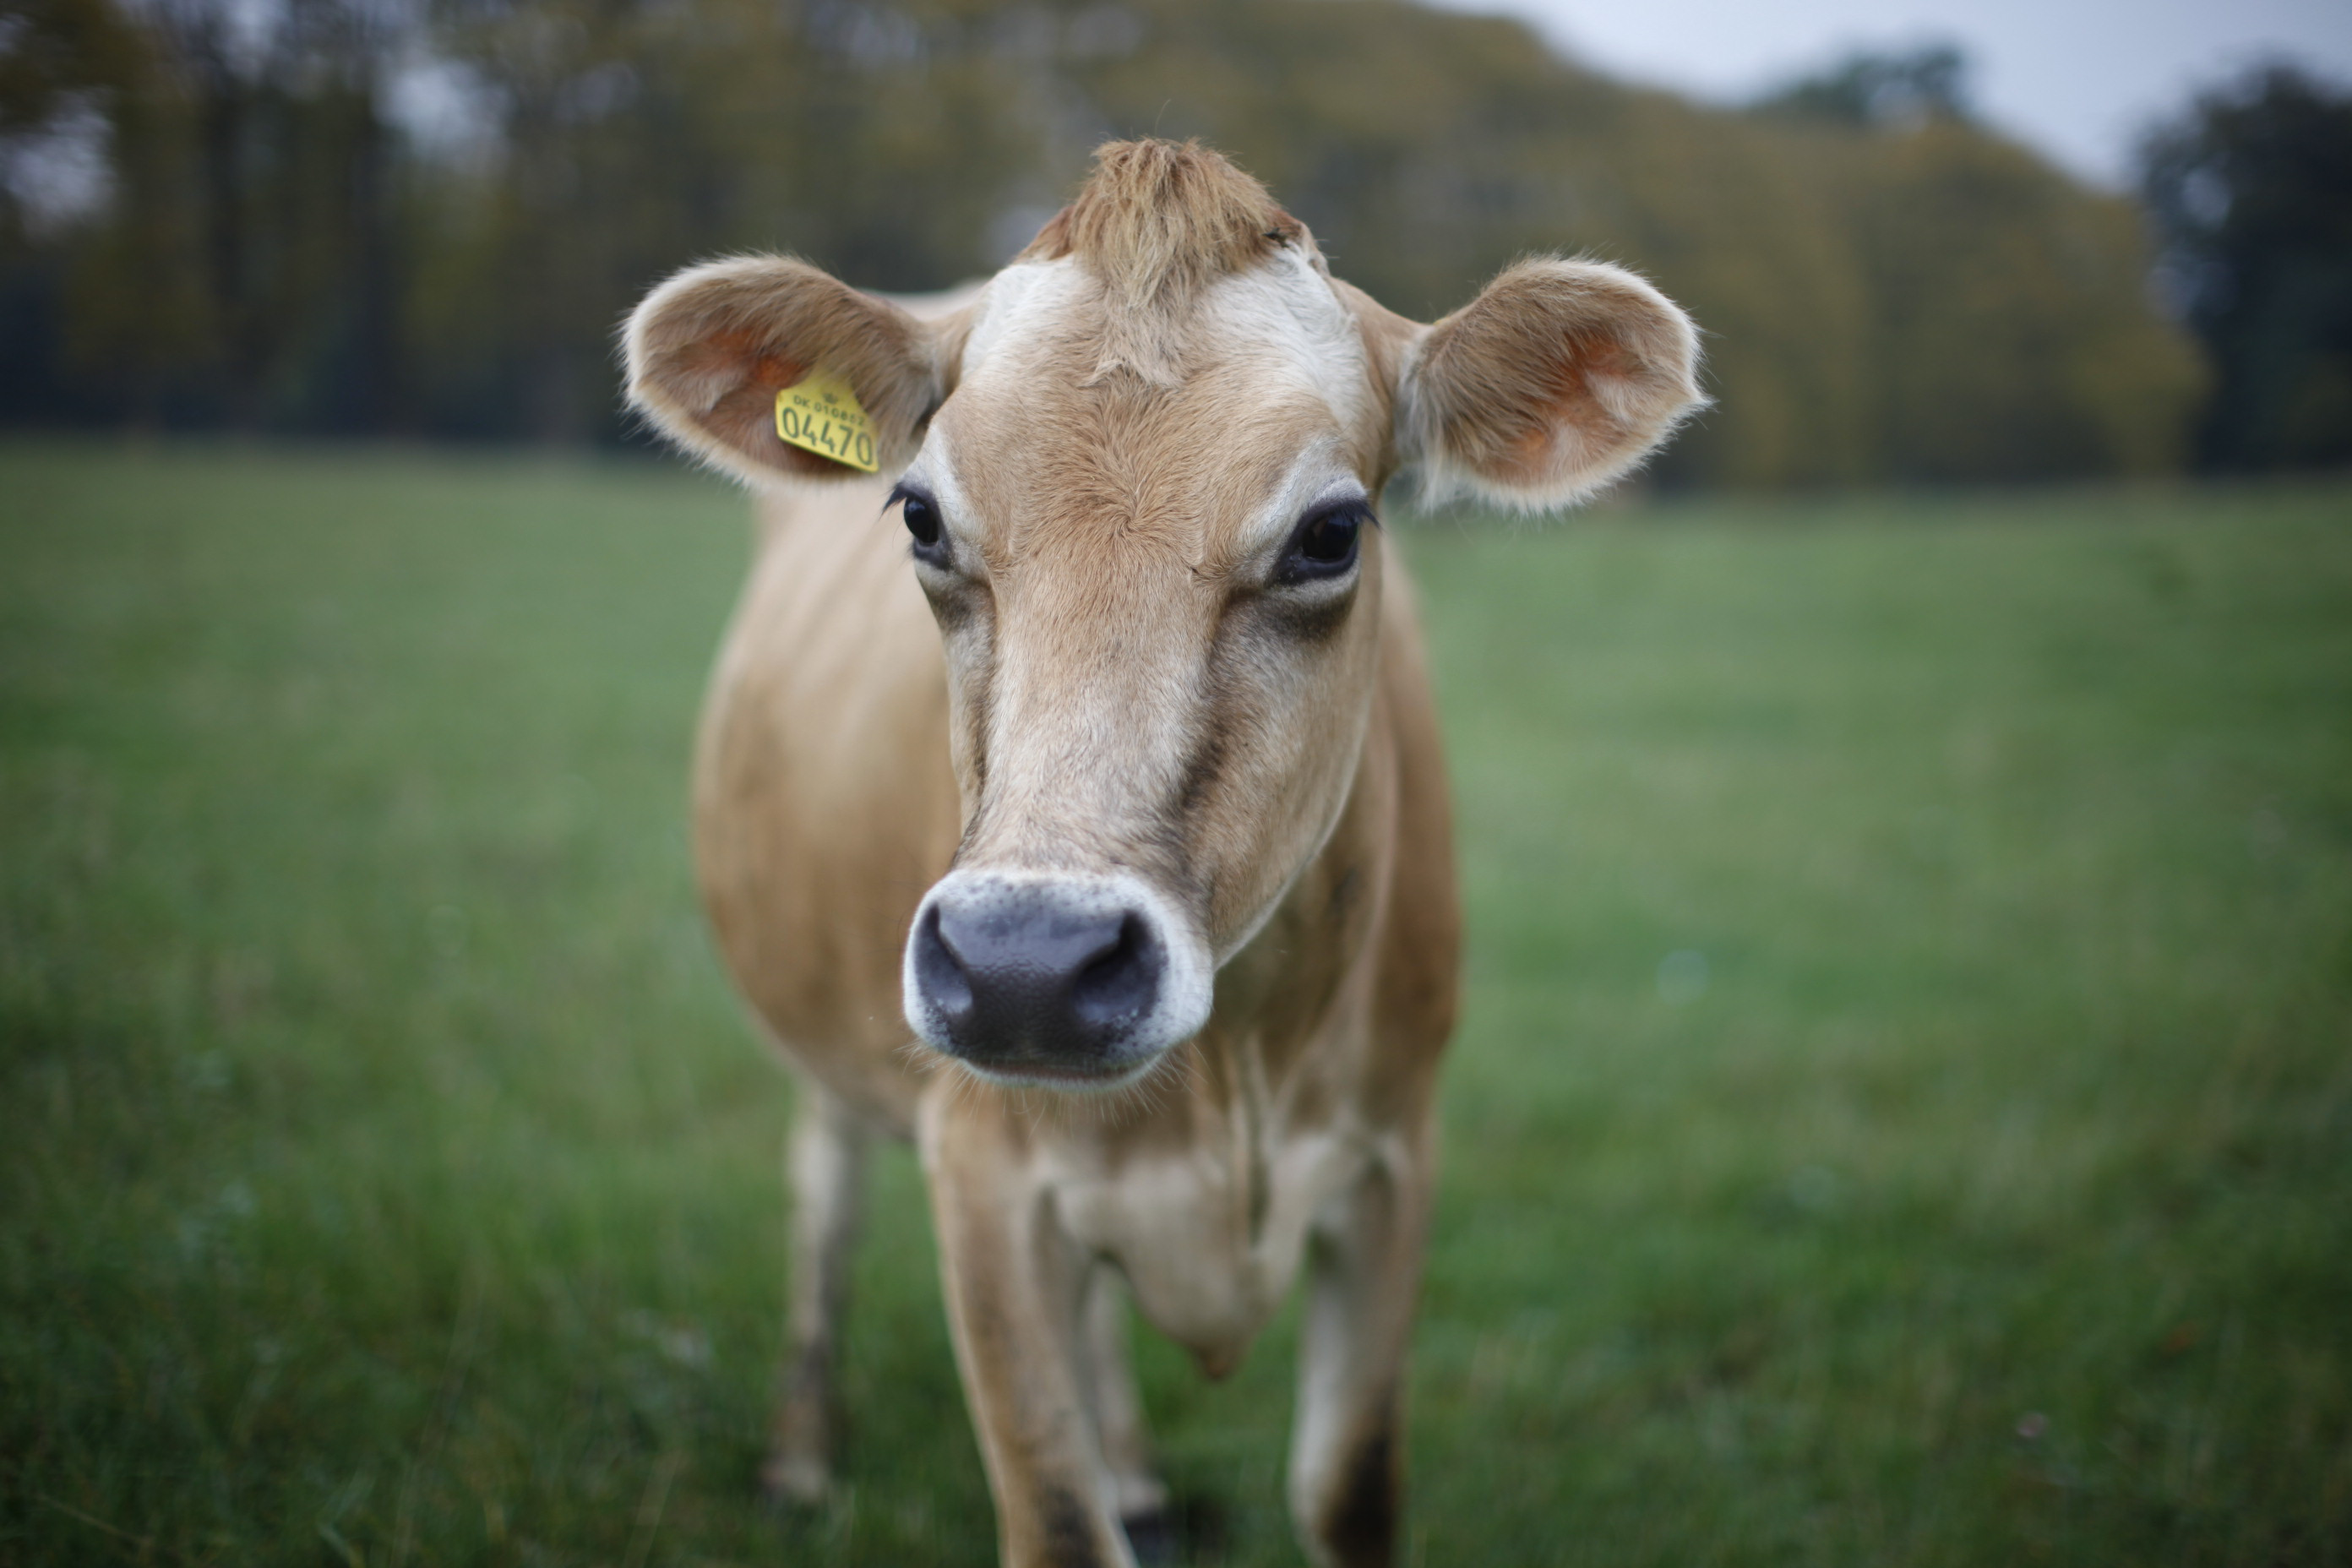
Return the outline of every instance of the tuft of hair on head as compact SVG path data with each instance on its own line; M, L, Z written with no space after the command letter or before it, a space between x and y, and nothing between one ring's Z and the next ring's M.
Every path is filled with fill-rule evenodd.
M1259 182L1198 141L1146 140L1108 142L1096 150L1094 172L1076 200L1049 221L1016 261L1048 261L1072 257L1097 280L1104 291L1104 340L1097 376L1123 367L1158 383L1176 379L1180 332L1199 296L1216 279L1255 268L1286 244L1313 249L1306 226L1281 208Z

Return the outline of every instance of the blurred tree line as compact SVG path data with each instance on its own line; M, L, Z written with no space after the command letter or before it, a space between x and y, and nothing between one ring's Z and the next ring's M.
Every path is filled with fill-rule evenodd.
M2334 91L2291 68L2265 67L2200 99L2188 112L2153 134L2144 152L2143 190L2164 243L2160 278L2210 353L2217 383L2197 429L2199 456L2206 467L2226 470L2352 464L2352 92Z
M1385 0L0 0L0 422L572 440L623 439L611 340L621 315L653 282L686 260L735 249L790 249L878 289L937 288L993 268L1067 196L1096 142L1112 135L1199 136L1237 158L1312 226L1340 273L1424 320L1463 301L1496 267L1528 250L1581 251L1640 267L1706 327L1717 408L1669 457L1664 481L1763 487L2164 472L2183 462L2207 375L2189 338L2150 305L2143 215L1972 122L1956 54L1861 60L1742 110L1712 109L1583 71L1517 24Z

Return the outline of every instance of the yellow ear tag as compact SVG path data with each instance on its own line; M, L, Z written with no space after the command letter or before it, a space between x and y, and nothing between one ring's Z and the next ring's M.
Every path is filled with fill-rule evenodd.
M871 473L877 471L876 447L871 422L845 379L820 369L800 383L778 391L775 407L775 429L780 439L837 462Z

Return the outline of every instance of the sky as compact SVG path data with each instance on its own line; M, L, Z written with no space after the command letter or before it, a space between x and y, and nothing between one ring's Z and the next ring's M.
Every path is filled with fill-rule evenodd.
M1973 98L1984 118L2084 177L2118 188L2128 183L2133 148L2147 124L2185 104L2193 92L2258 59L2286 58L2340 83L2352 81L2352 0L1436 0L1453 9L1523 16L1572 56L1612 74L1722 101L1738 100L1837 59L1856 47L1898 48L1927 42L1958 42L1970 58Z

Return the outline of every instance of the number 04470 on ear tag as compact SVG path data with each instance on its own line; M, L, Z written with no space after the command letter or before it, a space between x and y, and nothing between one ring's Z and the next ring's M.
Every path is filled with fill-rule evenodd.
M822 369L803 381L777 392L774 426L780 439L818 455L869 473L877 471L876 450L871 421L845 380Z

